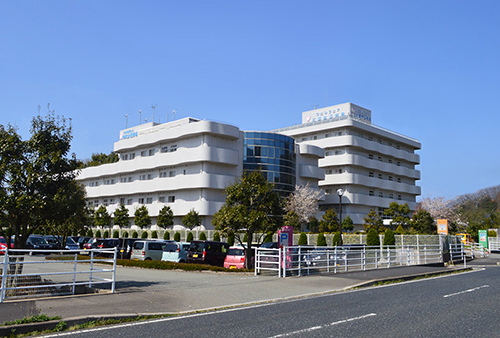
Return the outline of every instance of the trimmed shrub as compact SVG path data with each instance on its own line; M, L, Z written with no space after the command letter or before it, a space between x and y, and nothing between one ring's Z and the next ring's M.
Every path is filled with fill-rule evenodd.
M193 240L193 233L191 232L190 231L187 235L186 243L187 242L192 242Z
M391 229L387 229L385 232L383 243L384 246L391 246L395 245L395 240L394 233Z
M220 241L220 236L218 232L214 232L213 239L213 241Z
M243 237L243 243L247 243L248 240L248 236L246 232Z
M367 246L378 246L380 245L380 241L378 232L374 229L370 229L367 235L367 240L366 238L367 244Z
M113 238L119 238L119 231L118 230L114 230L113 233Z
M93 237L93 233L91 229L88 229L86 233L86 236L89 237Z
M199 236L199 240L207 240L207 238L205 232L201 232Z
M299 245L305 245L309 244L307 242L307 235L303 232L301 232L299 237L298 244Z
M336 231L334 235L332 241L332 246L339 246L340 244L340 237L341 239L340 231Z
M96 234L95 232L95 237L97 238L101 238L101 234L100 230L97 230Z
M157 231L153 231L151 235L151 238L157 239L158 238L158 234Z
M123 238L128 238L129 235L127 231L125 231L122 235Z
M137 231L134 231L132 234L132 238L138 238L138 234Z
M166 230L163 236L163 239L166 240L170 240L170 233L167 231Z
M488 237L497 237L497 232L493 230L488 230L487 233Z
M109 238L109 232L107 229L105 232L104 230L103 238Z
M327 246L325 234L324 236L324 233L320 233L318 236L317 241L317 246Z
M143 231L141 235L141 239L147 239L148 237L148 233L147 231Z
M181 234L178 232L177 231L174 235L174 241L179 242L180 242L181 238Z

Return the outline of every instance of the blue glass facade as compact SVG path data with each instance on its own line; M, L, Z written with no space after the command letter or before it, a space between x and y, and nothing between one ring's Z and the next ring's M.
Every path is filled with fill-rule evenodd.
M275 184L275 189L284 196L287 196L294 191L296 182L296 164L295 143L293 138L288 136L273 133L261 132L244 132L244 154L243 169L246 171L260 170L267 178L271 182Z

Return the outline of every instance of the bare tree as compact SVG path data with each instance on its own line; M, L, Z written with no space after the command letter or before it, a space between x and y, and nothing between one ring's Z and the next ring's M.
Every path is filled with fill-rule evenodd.
M454 218L455 214L454 210L453 205L450 201L446 201L443 197L437 197L433 198L427 197L422 199L421 204L421 209L428 211L431 215L433 219L448 219L450 220Z
M318 202L323 196L324 192L320 189L316 189L310 186L309 182L304 186L296 185L295 190L286 200L285 205L285 210L289 212L293 211L298 215L301 226L306 223L308 223L311 218L317 214L318 210Z

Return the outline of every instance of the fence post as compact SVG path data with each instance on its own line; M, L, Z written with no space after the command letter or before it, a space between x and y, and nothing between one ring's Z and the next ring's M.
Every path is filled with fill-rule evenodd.
M298 276L301 276L301 246L299 246L298 249Z
M334 255L335 253L334 260L334 273L337 273L337 264L338 264L337 262L338 258L337 251L337 247L335 247L335 250Z
M92 288L92 274L93 266L94 256L94 252L95 251L91 250L90 255L90 265L89 282L89 288Z
M408 244L407 249L407 266L410 266L410 249Z
M375 250L375 269L378 269L378 253L380 250L381 254L381 258L382 256L382 250L384 250L380 247L379 249Z
M75 253L74 256L74 264L73 277L72 294L75 295L75 285L76 281L77 265L77 253Z
M279 248L278 251L278 276L279 278L282 277L282 258L283 252L282 248Z
M387 256L388 264L388 268L390 268L391 264L391 257L390 250L390 246L388 246L387 249Z
M363 250L363 257L362 259L363 271L367 270L366 269L366 248L364 245Z
M116 275L116 269L117 253L118 247L115 247L114 254L113 265L112 282L112 288L111 292L114 293L115 293L115 289Z
M330 260L329 258L330 254L330 250L328 247L326 250L327 267L327 273L331 272L330 271Z
M464 245L465 244L461 243L461 247L462 255L464 263L464 267L468 266L467 265L466 260L466 255Z
M3 266L2 275L1 287L0 291L0 303L3 303L3 301L6 295L6 291L7 279L8 263L8 259L9 251L7 247L5 250Z
M260 253L259 248L256 248L255 251L255 262L254 275L257 276L260 271Z

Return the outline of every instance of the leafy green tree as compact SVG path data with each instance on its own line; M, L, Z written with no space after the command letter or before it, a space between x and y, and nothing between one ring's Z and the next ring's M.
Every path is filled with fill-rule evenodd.
M380 240L378 232L374 229L370 229L368 232L367 237L367 246L379 246L380 244Z
M94 216L94 221L95 225L102 228L103 229L111 226L111 217L106 208L103 204L95 211Z
M288 211L284 217L284 225L293 227L295 229L301 229L301 224L299 218L299 216L293 211Z
M118 154L112 152L108 155L109 154L99 153L94 153L91 155L91 159L84 162L80 164L80 167L86 168L84 167L98 166L104 164L118 162L119 158Z
M180 242L181 238L181 234L178 232L177 231L174 235L174 241L179 242Z
M166 229L173 226L174 222L173 221L173 217L174 217L172 209L168 206L164 206L159 212L159 214L157 220L157 225L162 228Z
M129 210L126 208L124 204L120 204L120 205L114 212L114 224L118 225L122 229L129 226Z
M213 235L213 241L220 241L220 237L219 232L215 231Z
M346 231L351 231L354 229L354 225L353 221L348 214L342 221L342 229Z
M134 219L134 223L142 229L143 229L151 225L151 221L147 207L143 205L136 209L136 210L134 214L135 218Z
M314 233L318 233L319 231L319 223L318 219L314 216L312 216L309 221L308 227L310 232Z
M216 229L226 236L234 234L237 241L242 245L246 245L246 258L245 260L246 268L251 268L252 239L255 233L262 233L261 237L256 240L260 242L263 236L269 232L274 232L282 226L283 216L282 202L278 193L274 190L274 186L258 171L246 172L232 185L226 188L226 199L225 203L219 211L215 213L212 223ZM241 234L247 234L247 242L243 243Z
M0 233L10 244L11 236L14 235L14 248L24 248L27 238L37 230L58 221L66 209L60 207L61 198L67 198L65 191L72 191L77 173L78 162L74 154L70 155L70 146L72 139L72 126L64 117L57 116L48 106L49 111L47 117L36 116L31 120L30 138L25 140L19 135L16 128L10 125L0 125ZM54 198L59 194L60 198Z
M138 234L137 231L134 231L132 234L132 238L138 238Z
M141 234L141 239L147 239L148 237L148 233L147 231L143 231Z
M340 244L341 234L340 236L340 231L336 231L334 235L332 241L332 246L339 246Z
M109 238L109 231L107 230L105 230L103 234L103 238L107 238L105 239Z
M193 234L192 232L188 232L186 242L192 242L193 240Z
M400 225L404 228L408 228L410 224L410 213L411 211L407 203L401 204L396 203L398 202L391 202L388 208L384 210L384 215L392 218L390 222L391 226L396 227Z
M158 238L158 234L156 230L154 230L153 232L152 230L151 237L151 238L156 239Z
M202 222L202 219L199 214L195 209L191 209L182 219L182 222L184 226L191 230L196 227L200 226Z
M435 224L434 225L434 220L429 212L423 209L419 209L414 215L410 223L412 227L417 233L422 234L437 234L437 228Z
M227 243L231 246L233 246L235 242L235 238L234 233L229 233L227 239Z
M326 238L324 234L323 233L319 233L317 239L317 246L327 246Z
M405 233L403 226L401 224L396 228L395 232L396 234L401 235Z
M373 210L371 210L364 219L364 223L363 226L366 232L367 232L372 229L377 230L377 234L383 226L383 220L382 220L377 212Z
M100 230L97 230L95 236L97 238L101 238L102 237L101 232Z
M391 246L395 245L395 239L394 232L390 229L386 229L384 237L383 244L385 246Z
M165 231L163 237L164 240L170 240L170 233L167 231Z
M306 233L302 232L301 231L299 238L298 245L305 245L309 244L307 242L307 237Z
M199 236L199 240L207 240L207 238L205 232L201 232Z
M322 218L319 222L319 231L322 232L334 232L339 230L339 220L337 214L334 209L328 209L322 217Z
M113 238L119 238L119 232L120 231L117 230L113 231Z
M124 238L128 238L129 236L129 234L126 230L124 233L123 231L122 237Z

